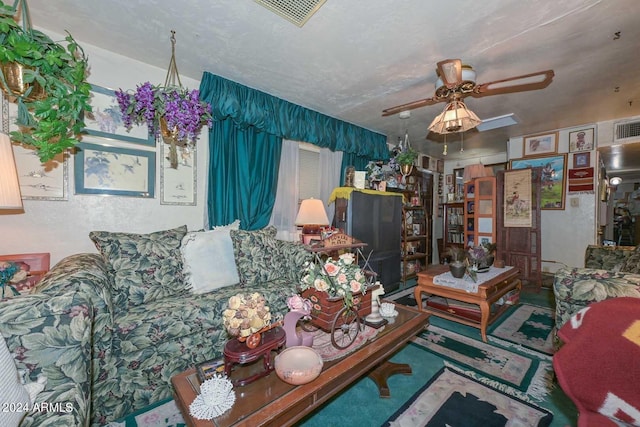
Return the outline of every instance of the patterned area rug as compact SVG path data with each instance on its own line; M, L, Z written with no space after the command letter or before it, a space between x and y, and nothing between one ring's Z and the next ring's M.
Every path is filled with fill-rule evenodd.
M550 362L524 356L438 327L431 324L427 329L413 338L412 342L456 364L464 366L482 374L493 380L495 385L505 383L537 400L543 399L552 387L552 368Z
M500 317L493 326L489 329L489 340L496 343L501 344L505 341L539 352L549 355L553 355L554 351L553 341L554 313L551 309L523 303L519 305L512 311Z
M517 426L544 427L549 426L554 416L550 412L485 385L464 374L450 370L443 367L437 374L387 421L384 426L439 426L494 427L509 425Z

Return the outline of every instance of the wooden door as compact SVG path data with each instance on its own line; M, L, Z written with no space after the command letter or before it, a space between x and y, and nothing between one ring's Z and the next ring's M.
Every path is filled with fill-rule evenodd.
M505 204L504 183L504 177L505 171L498 171L497 176L497 259L503 259L506 265L515 267L519 269L523 286L533 288L538 292L542 286L541 233L541 167L532 168L531 217L532 215L532 227L504 227L504 208Z

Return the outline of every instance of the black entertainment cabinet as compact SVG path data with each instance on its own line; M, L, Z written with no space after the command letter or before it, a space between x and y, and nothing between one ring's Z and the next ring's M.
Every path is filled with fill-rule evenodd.
M343 195L348 193L348 197L339 197L335 199L335 213L333 226L339 228L349 235L367 244L363 251L364 255L369 257L369 267L378 274L378 279L383 285L386 293L398 289L401 281L401 266L402 262L401 253L402 208L403 200L402 193L388 193L373 191L352 189L338 192Z

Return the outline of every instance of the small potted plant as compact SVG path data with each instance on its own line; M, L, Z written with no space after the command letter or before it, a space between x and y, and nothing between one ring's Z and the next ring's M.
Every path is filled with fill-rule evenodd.
M11 132L11 136L14 141L36 148L41 161L45 162L75 145L85 125L83 119L85 113L91 111L90 100L90 85L86 81L88 61L82 49L68 32L65 38L66 46L56 43L47 35L31 28L26 0L21 0L11 7L0 2L0 87L11 101L16 101L18 105L18 117L17 124L20 130ZM22 15L22 25L15 20L19 7Z
M467 265L465 261L464 254L464 250L459 247L451 247L453 246L447 248L448 255L450 259L449 268L451 273L454 278L463 278L467 270Z
M485 272L489 270L494 261L496 247L496 243L483 243L477 246L470 246L467 253L468 262L472 269L478 272Z

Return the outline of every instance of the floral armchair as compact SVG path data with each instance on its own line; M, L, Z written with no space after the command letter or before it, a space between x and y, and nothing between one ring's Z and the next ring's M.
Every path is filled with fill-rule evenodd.
M554 292L556 303L556 328L560 329L574 314L591 303L617 297L635 297L640 298L640 246L636 247L623 246L613 247L590 245L585 252L585 267L561 268L554 274Z

